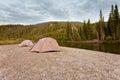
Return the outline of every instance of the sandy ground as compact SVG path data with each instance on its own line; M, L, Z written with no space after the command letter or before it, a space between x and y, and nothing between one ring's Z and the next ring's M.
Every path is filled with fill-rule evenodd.
M91 51L82 49L78 49L63 47L61 52L57 52L41 53L33 53L28 50L31 48L27 47L17 47L17 45L1 45L0 48L0 80L120 80L120 55L118 55L107 53L99 52L95 51Z

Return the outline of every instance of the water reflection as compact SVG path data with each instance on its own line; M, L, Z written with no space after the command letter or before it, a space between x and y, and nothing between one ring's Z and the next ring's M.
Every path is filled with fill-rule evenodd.
M93 50L105 52L108 52L116 54L120 54L120 44L101 44L87 43L76 43L64 42L60 42L58 43L62 46L71 47L84 49Z

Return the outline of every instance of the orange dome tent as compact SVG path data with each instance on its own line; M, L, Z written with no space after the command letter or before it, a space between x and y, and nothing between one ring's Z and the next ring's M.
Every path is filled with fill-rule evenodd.
M34 45L32 41L30 40L25 40L18 45L18 46L23 47L29 47Z
M55 51L60 51L60 48L56 40L52 38L48 38L50 37L46 38L43 38L38 41L33 47L31 50L33 52L38 52L36 53L42 52Z

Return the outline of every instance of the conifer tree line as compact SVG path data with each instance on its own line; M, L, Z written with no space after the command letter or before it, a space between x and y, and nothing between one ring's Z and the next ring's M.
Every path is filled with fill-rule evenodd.
M111 8L111 12L110 12L108 21L106 35L108 36L113 40L120 40L120 17L117 5L113 6L112 4Z
M99 21L95 23L91 23L89 18L88 20L83 22L84 23L76 22L51 22L39 24L33 25L1 25L0 28L0 40L11 39L29 39L37 41L38 40L41 38L46 37L52 37L58 40L66 41L70 41L91 40L105 41L112 40L120 40L120 17L119 10L117 5L112 5L111 8L111 12L110 10L108 21L106 22L104 21L104 17L102 11L103 10L100 10L99 15Z
M102 10L100 10L100 16L99 14L100 18L99 16L99 22L92 24L90 23L90 19L88 19L87 23L85 20L82 27L80 27L79 32L81 37L80 40L91 40L96 39L100 41L109 40L120 40L120 15L118 10L118 6L117 5L113 6L112 4L110 14L109 13L109 18L107 22L104 21L104 17L102 13ZM69 33L68 37L73 36L69 34L71 34L71 31L69 27L69 31L67 28L68 32L67 30L68 35Z

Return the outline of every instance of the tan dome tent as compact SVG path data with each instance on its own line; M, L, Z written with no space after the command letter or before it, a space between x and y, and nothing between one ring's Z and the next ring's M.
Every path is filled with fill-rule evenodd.
M29 47L34 45L32 41L30 40L25 40L18 45L18 46L23 47Z
M55 51L60 51L60 48L56 40L52 38L42 38L44 39L40 39L34 46L31 50L33 52L38 52L36 53L42 52Z

